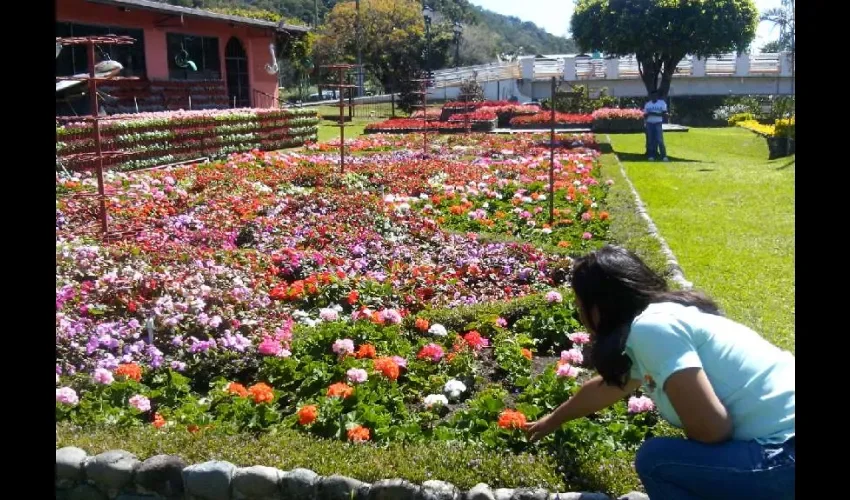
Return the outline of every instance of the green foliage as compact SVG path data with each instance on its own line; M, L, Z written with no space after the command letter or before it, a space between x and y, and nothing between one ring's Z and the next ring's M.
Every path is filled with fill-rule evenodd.
M549 304L545 302L530 310L514 324L514 330L519 333L523 333L536 339L536 346L539 352L552 354L573 346L565 334L581 330L581 324L578 320L577 312L572 301L565 300L561 303Z
M589 114L598 109L610 107L615 107L617 99L608 95L606 89L601 89L597 98L591 98L587 86L581 85L571 85L571 92L556 91L555 98L555 109L557 112L577 114ZM544 109L551 109L552 98L544 100L540 102Z
M459 96L458 100L473 101L484 101L484 92L482 87L476 79L467 79L462 82L459 89Z
M671 79L677 65L687 54L706 57L732 51L740 52L746 49L754 38L758 22L757 8L752 0L720 0L708 2L700 0L578 0L571 22L571 31L580 48L585 51L595 50L617 57L635 54L642 71L642 78L648 92L658 89L663 98L667 95Z

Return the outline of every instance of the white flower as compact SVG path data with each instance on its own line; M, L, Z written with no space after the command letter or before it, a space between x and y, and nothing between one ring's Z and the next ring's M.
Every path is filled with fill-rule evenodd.
M458 399L467 389L466 385L462 382L456 379L450 379L445 385L443 391L446 394L452 399Z
M425 406L429 409L436 405L437 406L443 406L448 404L448 400L445 396L438 394L432 394L424 397L424 402Z
M446 329L443 325L435 323L429 328L428 332L432 335L440 337L445 337L448 333Z

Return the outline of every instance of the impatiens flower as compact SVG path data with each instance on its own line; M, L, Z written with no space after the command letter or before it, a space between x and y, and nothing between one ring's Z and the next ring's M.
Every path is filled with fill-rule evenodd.
M450 379L444 386L443 392L451 399L455 400L459 398L467 389L466 385L462 382L455 379Z
M506 409L500 415L498 421L498 427L505 429L524 429L527 424L527 419L524 414L516 410Z
M368 379L368 375L366 371L362 369L356 368L351 368L346 372L347 378L351 383L363 383Z
M350 339L339 339L334 342L332 349L334 353L340 356L344 356L350 354L354 352L354 342Z
M430 360L434 362L439 362L443 358L444 354L444 350L440 345L431 343L424 346L422 348L417 355L417 359L426 359Z
M273 401L274 397L273 389L265 383L258 383L247 388L249 393L252 396L255 403L270 403Z
M129 404L138 410L142 412L148 412L151 408L150 400L146 397L142 395L137 394L129 398Z
M360 425L356 425L347 431L347 436L349 441L356 443L368 441L370 438L370 433L369 429Z
M436 324L431 325L427 332L430 334L439 337L444 337L448 334L447 330L443 325L434 323Z
M374 369L382 374L390 380L396 380L399 376L400 372L399 365L391 358L384 357L376 359L373 362Z
M569 350L565 350L561 352L560 357L561 362L574 365L579 365L583 363L584 359L582 352L577 348L573 348Z
M532 351L526 348L522 348L521 351L522 356L530 361L533 357Z
M107 385L111 384L115 379L110 371L103 368L96 368L92 376L93 380L98 384Z
M435 406L443 406L448 405L448 399L444 395L438 394L430 394L424 398L424 404L427 409L430 409Z
M78 403L79 399L76 392L72 388L68 387L62 387L56 389L56 402L68 405L74 406Z
M166 421L162 415L161 416L158 412L154 414L154 419L152 423L153 426L158 429L161 428L166 425Z
M479 350L485 347L489 346L489 339L483 337L476 330L472 330L463 336L464 340L471 348L475 350Z
M564 300L562 296L559 292L555 291L548 291L545 297L548 303L560 303Z
M248 390L241 384L234 382L230 382L225 388L226 392L236 395L240 397L247 397L249 394Z
M327 397L340 397L344 399L352 395L355 389L344 383L340 382L341 383L335 383L329 386L327 393Z
M590 335L585 332L576 332L567 335L568 339L573 343L577 345L581 345L586 344L590 342Z
M317 406L313 405L305 405L299 409L297 413L298 417L298 423L303 426L309 425L313 423L317 418L318 414L318 410Z
M114 374L118 376L123 376L129 379L135 380L137 382L141 380L141 370L140 366L134 363L126 363L124 364L120 364L115 370Z
M339 313L335 309L329 308L323 308L320 310L319 317L324 321L329 321L327 322L336 321L339 319Z
M639 413L652 411L655 407L653 401L649 398L645 396L636 397L632 396L628 401L628 413Z
M564 377L573 378L577 377L580 372L580 369L574 366L564 363L566 364L559 364L556 371L556 375L559 377Z
M376 350L374 346L370 344L362 344L358 349L355 355L356 358L359 359L367 358L371 359L376 357Z

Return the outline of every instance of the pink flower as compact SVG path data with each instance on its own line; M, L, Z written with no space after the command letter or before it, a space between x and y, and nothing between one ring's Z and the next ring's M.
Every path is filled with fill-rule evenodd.
M392 356L391 358L399 367L403 368L407 368L407 360L404 358L400 356Z
M564 377L575 378L580 373L580 369L569 364L562 364L558 366L556 373L558 377Z
M393 309L387 309L381 312L383 318L386 323L393 324L400 324L403 319L401 315L397 310Z
M328 308L322 308L319 315L323 321L327 321L329 322L338 320L339 316L338 312L334 309Z
M258 345L258 350L261 354L266 355L274 356L278 355L282 348L280 342L268 336L265 336L263 341Z
M353 353L354 351L354 342L350 339L339 339L334 342L332 349L335 354L342 356Z
M547 302L552 303L560 303L564 300L562 296L559 292L555 291L550 291L545 295Z
M592 215L588 212L586 212L581 215L582 220L586 222L591 220L592 219Z
M148 412L151 408L150 401L147 397L137 394L129 399L129 404L134 407L138 410L142 412Z
M366 371L362 369L356 368L351 368L346 373L349 382L356 383L363 383L368 379L368 375Z
M567 335L568 339L572 342L577 345L581 345L586 344L590 342L590 335L585 332L576 332Z
M584 232L582 236L583 239L588 240L592 239L592 234L589 232Z
M634 396L629 399L628 404L628 413L639 413L651 411L655 408L653 401L649 398L645 396L635 397Z
M439 362L444 355L444 351L442 347L437 344L431 343L424 346L419 352L417 356L420 359L429 359L435 362Z
M581 351L577 348L573 348L571 349L562 351L560 357L561 361L565 363L575 365L579 365L583 363L583 355Z
M507 325L508 324L506 319L501 317L499 317L496 321L496 325L502 328L505 328Z
M68 387L62 387L56 389L56 401L65 404L73 406L78 403L79 399L76 393L72 388Z
M614 181L610 179L609 179L607 180L606 181L606 185L610 186L614 184Z
M97 368L94 372L92 376L95 382L103 385L107 385L111 384L114 380L112 373L109 370L102 368Z

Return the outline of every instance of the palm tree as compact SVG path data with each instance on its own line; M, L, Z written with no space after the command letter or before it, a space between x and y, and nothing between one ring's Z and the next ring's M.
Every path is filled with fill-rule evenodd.
M795 47L795 4L794 0L782 0L781 7L767 10L760 16L760 20L772 23L776 27L780 28L780 34L778 42L780 49L789 50L793 54Z

